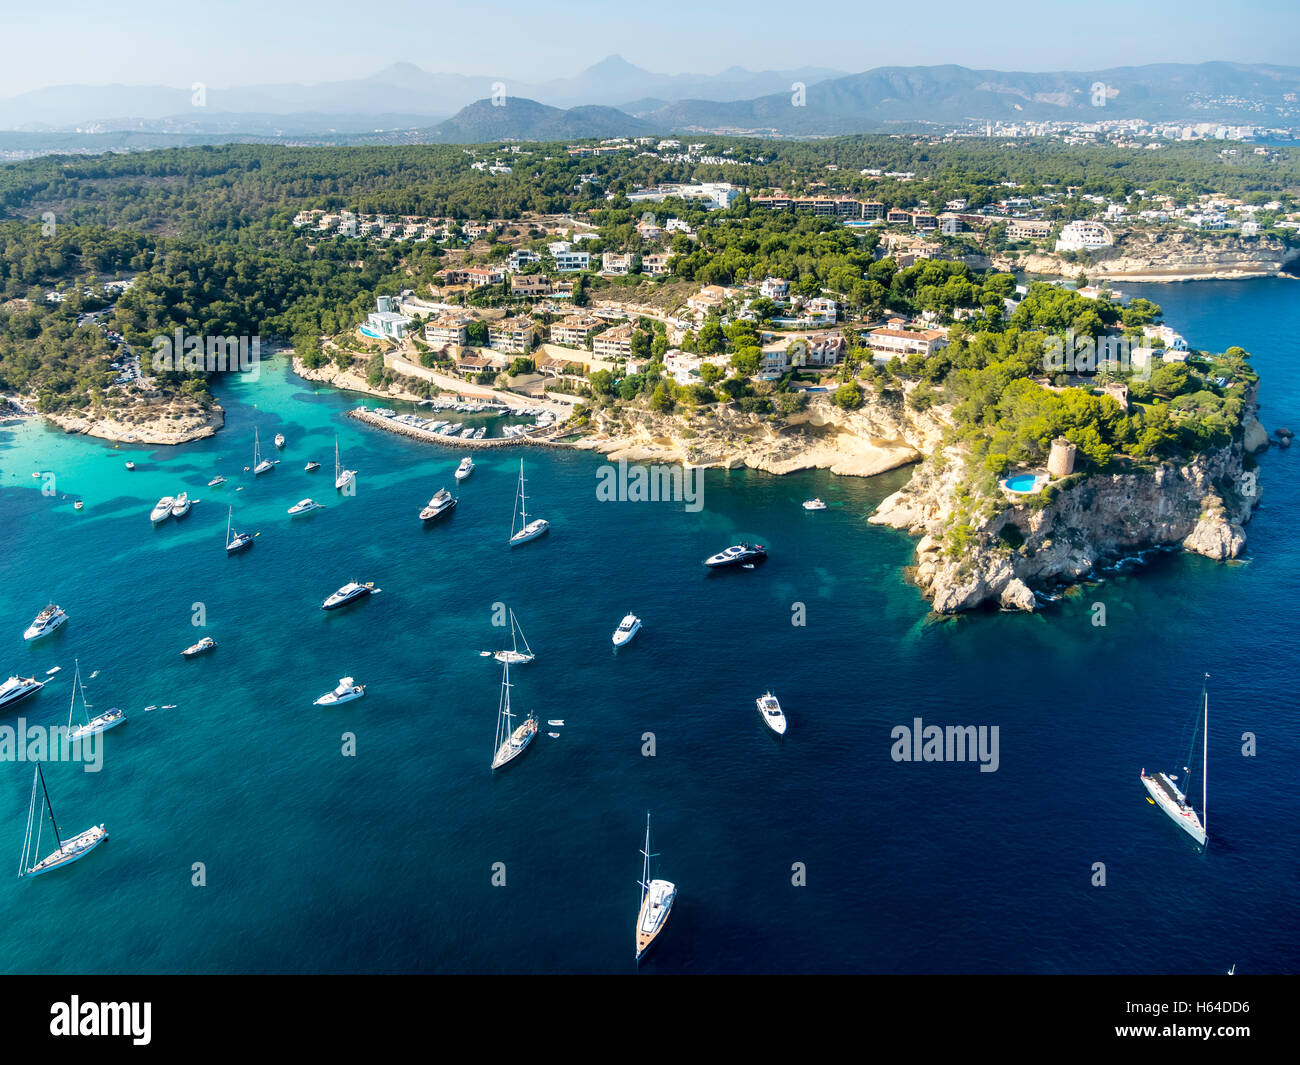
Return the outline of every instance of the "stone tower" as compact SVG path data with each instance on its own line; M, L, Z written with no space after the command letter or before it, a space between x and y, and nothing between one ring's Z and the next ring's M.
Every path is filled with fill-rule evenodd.
M1054 478L1064 478L1073 472L1077 450L1074 444L1063 437L1058 437L1052 443L1047 465L1048 472Z

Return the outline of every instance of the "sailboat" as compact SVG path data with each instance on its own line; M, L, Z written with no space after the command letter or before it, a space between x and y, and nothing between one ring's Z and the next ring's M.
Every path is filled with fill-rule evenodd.
M512 649L496 651L492 656L499 662L510 664L521 664L533 661L536 656L531 650L511 608L509 612L511 627ZM524 645L524 650L520 652L518 644L521 640Z
M232 538L232 528L231 523L233 511L233 507L228 507L228 524L226 538L226 549L228 555L236 553L250 546L253 542L253 534L235 532Z
M524 490L523 460L521 457L519 485L516 504L516 514L522 523L518 532L515 531L515 520L512 516L512 533L509 540L509 546L514 547L539 537L549 530L549 523L544 519L537 518L531 522L527 521L526 506L526 498Z
M109 836L102 823L65 840L61 837L44 780L39 760L35 770L24 845L18 874L19 878L30 875L38 875L71 863L83 857ZM40 859L43 820L37 810L39 800L38 795L42 796L57 843L57 849Z
M90 705L86 703L84 688L79 679L79 661L74 659L77 664L74 670L74 679L68 724L70 741L75 741L112 728L126 722L125 712L118 708L113 708L94 718L89 717ZM78 692L80 692L85 723L74 728L72 724Z
M511 686L508 678L509 662L503 664L503 679L495 742L495 754L491 765L494 770L503 767L523 753L538 731L538 721L530 714L519 727L511 729L512 714L510 709L509 690Z
M638 962L659 935L667 921L677 893L676 886L672 882L660 879L649 880L649 859L657 855L650 853L650 814L647 810L647 819L645 845L641 852L644 858L642 878L639 882L642 889L636 932L636 958Z
M1141 772L1141 779L1152 799L1168 816L1202 846L1206 844L1208 836L1206 773L1208 761L1208 700L1207 685L1209 674L1206 672L1202 690L1203 733L1202 808L1199 819L1187 797L1186 790L1178 788L1176 775L1157 772L1147 777L1144 767ZM1194 752L1195 732L1194 728L1188 760L1190 764ZM1184 766L1184 786L1191 770Z
M270 459L262 459L260 453L260 442L257 429L255 426L255 446L253 467L252 467L254 475L259 475L272 469L274 464Z
M338 442L336 437L335 454L335 484L336 490L343 490L355 482L356 471L344 469L341 463Z

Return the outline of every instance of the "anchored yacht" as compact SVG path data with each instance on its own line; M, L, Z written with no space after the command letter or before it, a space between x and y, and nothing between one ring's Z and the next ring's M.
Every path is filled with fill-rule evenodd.
M317 509L323 509L324 505L320 504L309 498L305 498L292 507L288 508L287 513L291 516L295 516L308 513Z
M360 583L353 581L346 584L326 598L321 605L323 610L332 610L380 591L372 582Z
M160 499L153 509L150 515L151 521L156 524L166 521L171 515L172 509L176 502L175 497L167 496Z
M756 700L758 710L766 726L779 735L784 735L787 728L787 722L778 700L769 690L768 692Z
M49 603L36 617L24 632L24 640L29 641L43 637L51 633L68 621L68 615L57 605Z
M365 685L356 685L353 677L342 677L336 688L315 700L313 705L322 706L333 706L360 698L365 694Z
M766 559L766 551L763 545L751 545L746 542L738 545L734 545L704 560L704 564L711 568L721 568L741 564L752 563L755 559Z
M641 619L630 613L623 618L613 635L612 640L614 647L618 647L628 643L639 631L642 625Z
M175 498L171 511L171 516L178 519L187 515L191 511L192 503L186 492L183 492Z
M211 637L205 636L196 643L191 645L181 652L185 657L194 657L215 649L217 645L216 641Z
M662 879L649 879L649 859L657 855L650 853L650 816L648 811L645 844L642 853L644 857L643 872L640 884L642 891L636 931L636 958L638 962L654 942L665 926L677 894L676 884Z
M470 457L466 456L461 461L454 475L456 480L461 481L469 477L476 466Z
M817 511L827 509L827 504L819 498L805 500L802 504L803 509L810 511Z
M39 691L46 682L37 680L33 677L25 678L10 676L0 687L0 710L20 701Z
M420 512L421 521L429 521L438 518L454 509L458 501L444 488L438 491L430 500L428 504Z

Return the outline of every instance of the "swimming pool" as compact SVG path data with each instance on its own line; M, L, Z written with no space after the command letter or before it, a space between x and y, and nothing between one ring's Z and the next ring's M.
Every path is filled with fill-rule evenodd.
M1005 488L1011 491L1025 493L1032 492L1036 489L1038 478L1037 474L1027 473L1025 474L1018 474L1007 478L1003 483Z

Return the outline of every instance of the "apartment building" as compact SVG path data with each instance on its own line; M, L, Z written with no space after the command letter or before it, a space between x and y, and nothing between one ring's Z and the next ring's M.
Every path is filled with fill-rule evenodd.
M467 327L473 320L469 315L449 313L427 323L424 329L425 341L436 347L451 345L465 347L467 340Z
M535 331L531 320L521 317L516 317L488 323L489 347L497 351L512 354L527 354L532 350Z
M587 339L593 332L604 324L600 319L589 315L571 315L551 325L551 339L553 343L570 347L584 347Z
M592 348L593 354L599 358L611 360L625 359L631 356L631 339L634 328L630 322L623 325L613 327L598 335L594 338Z
M946 330L909 330L887 327L870 331L866 338L868 347L872 352L875 359L887 360L895 356L905 359L911 355L916 354L928 357L948 344Z

